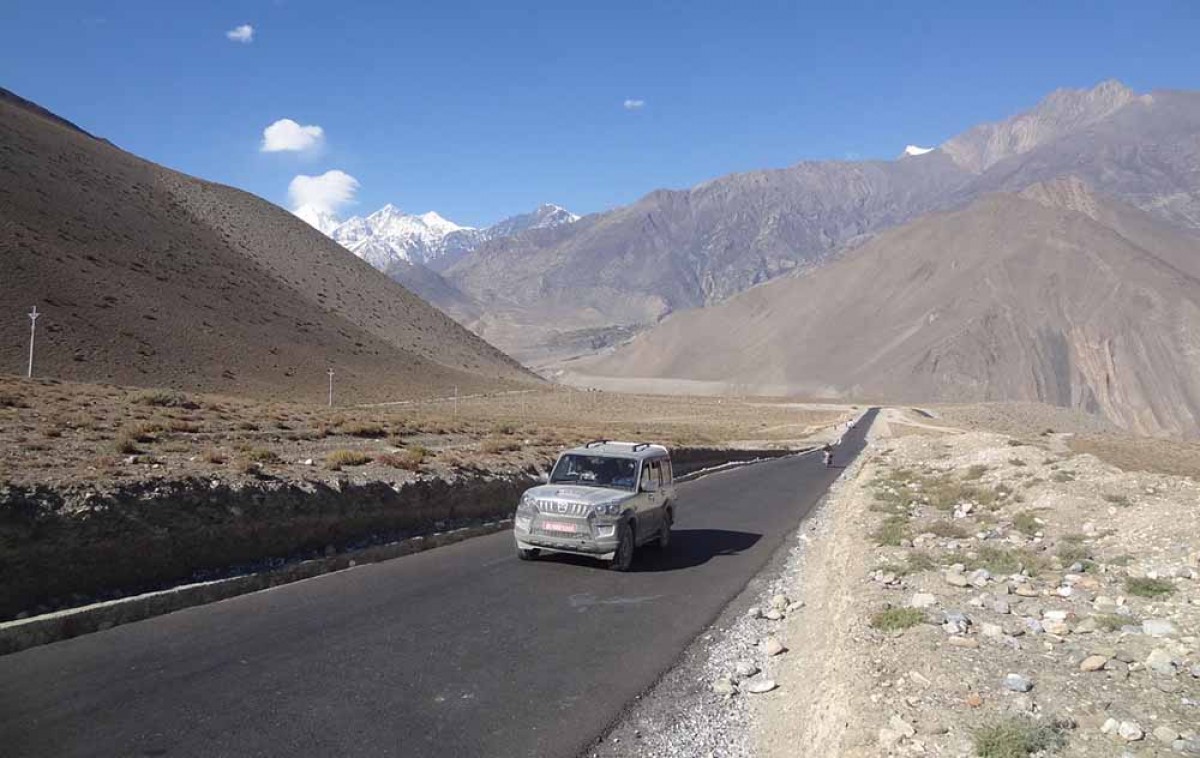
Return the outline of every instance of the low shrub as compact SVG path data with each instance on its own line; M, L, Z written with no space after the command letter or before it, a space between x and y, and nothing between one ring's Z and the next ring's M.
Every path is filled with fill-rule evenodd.
M870 620L870 627L884 631L896 631L910 628L925 621L925 615L921 610L912 608L890 608L875 613Z
M1086 545L1076 542L1060 545L1056 553L1063 563L1069 565L1078 562L1088 561L1091 557L1091 551Z
M1042 525L1038 521L1038 519L1034 511L1026 510L1013 515L1013 526L1019 531L1027 535L1032 536L1042 529Z
M973 737L975 753L981 758L1026 758L1036 753L1050 753L1062 748L1066 743L1066 739L1061 729L1051 724L1038 724L1020 717L1011 717L1002 721L976 730Z
M1134 623L1132 619L1118 614L1098 614L1093 617L1096 621L1100 629L1107 632L1113 632L1119 630L1125 625Z
M930 523L924 526L921 531L931 533L939 537L946 538L961 539L968 536L967 531L957 524L944 520L939 520Z
M1174 586L1166 580L1141 577L1128 577L1124 583L1125 589L1130 594L1145 598L1156 599L1171 595L1175 590Z
M988 472L988 466L981 464L975 464L968 468L964 475L964 479L968 481L973 481L981 479Z
M376 423L359 421L355 420L346 423L338 427L338 432L345 435L354 437L375 439L384 437L387 433L383 427Z
M907 520L900 516L890 516L871 534L879 546L899 546L903 540L910 538L911 532Z
M218 450L210 449L201 454L201 459L210 464L220 465L225 463L227 459L225 455Z
M176 391L161 389L152 389L138 392L130 396L130 402L135 404L159 407L196 407L184 393Z
M485 453L492 454L519 450L523 447L520 442L515 440L495 437L491 437L483 440L480 444L481 451Z
M355 466L364 465L372 461L372 456L360 451L350 450L339 450L329 453L325 458L325 464L328 469L336 471L345 466Z
M377 456L376 461L381 464L389 467L411 471L418 471L425 458L424 454L416 454L412 449L408 449L395 454L391 453L384 454Z
M253 462L262 464L273 463L278 463L280 460L279 456L272 450L264 448L253 448L244 452L246 459Z
M1048 562L1044 556L1019 548L1006 548L986 545L979 548L977 552L971 554L959 553L950 554L943 560L948 564L962 563L969 571L983 568L996 575L1011 575L1027 571L1031 577L1046 569Z

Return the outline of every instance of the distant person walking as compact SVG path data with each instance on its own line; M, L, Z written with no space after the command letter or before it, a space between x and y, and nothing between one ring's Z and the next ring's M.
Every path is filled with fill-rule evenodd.
M832 466L833 456L833 447L827 442L822 449L824 465L828 468Z

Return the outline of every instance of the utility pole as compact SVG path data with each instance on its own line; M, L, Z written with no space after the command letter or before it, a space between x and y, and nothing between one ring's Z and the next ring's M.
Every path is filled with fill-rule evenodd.
M27 373L27 378L31 378L32 374L34 354L34 343L35 337L36 321L39 315L35 305L28 315L31 322L29 357Z
M453 415L456 419L458 415L458 387L455 385L453 389Z
M334 371L331 367L327 371L329 380L328 401L329 407L332 407L333 401L333 383Z

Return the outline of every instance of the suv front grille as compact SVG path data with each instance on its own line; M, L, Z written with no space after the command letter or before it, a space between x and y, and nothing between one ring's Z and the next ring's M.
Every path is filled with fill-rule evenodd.
M555 516L563 516L586 517L590 510L590 506L580 503L573 503L545 500L537 500L535 503L539 512L546 515Z

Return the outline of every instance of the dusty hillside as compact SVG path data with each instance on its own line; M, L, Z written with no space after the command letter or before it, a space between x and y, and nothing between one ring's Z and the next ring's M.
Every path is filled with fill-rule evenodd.
M1094 195L1072 180L1034 188L1024 195L989 195L963 210L931 216L885 234L840 261L805 276L786 278L750 291L719 306L678 314L610 356L583 364L579 371L606 376L664 377L725 382L781 392L887 397L902 401L1028 400L1102 414L1125 428L1145 433L1199 434L1200 428L1200 281L1196 277L1200 240L1175 230L1137 210Z
M139 159L91 136L0 89L0 249L4 273L0 280L0 368L15 373L24 369L29 324L22 314L36 304L41 312L37 373L62 378L314 400L323 396L327 366L334 366L343 396L364 399L446 392L450 386L477 389L533 380L518 364L288 213L248 193L194 179Z
M483 306L486 316L472 327L520 357L548 341L568 337L571 331L653 322L672 311L712 303L785 273L821 263L839 247L878 230L899 224L941 204L969 175L940 154L920 160L861 162L807 162L785 169L729 175L687 190L659 190L632 205L583 219L570 226L498 240L484 245L446 272L449 279Z

